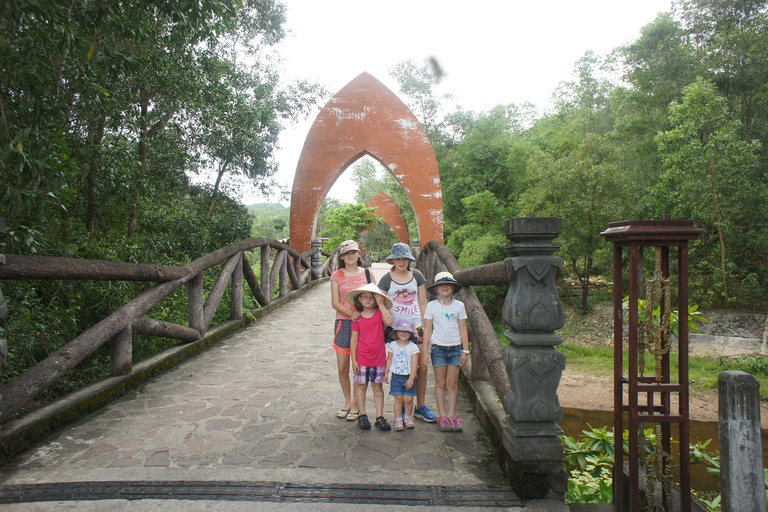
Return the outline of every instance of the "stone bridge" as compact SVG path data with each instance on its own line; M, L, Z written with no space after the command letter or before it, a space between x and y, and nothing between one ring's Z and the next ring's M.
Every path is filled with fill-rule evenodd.
M76 424L57 433L0 469L0 509L5 510L42 510L49 506L82 510L146 510L150 505L165 510L298 510L347 510L367 503L377 510L422 510L550 510L569 510L561 501L537 500L525 502L512 492L499 465L499 446L490 441L506 415L488 381L471 384L465 368L458 410L465 427L462 433L440 433L435 424L419 422L413 431L397 432L361 431L355 423L335 418L336 407L342 401L330 332L334 316L330 303L330 282L323 279L301 289L301 294L247 327L212 346L206 352L175 367ZM159 359L143 370L150 375L166 364ZM393 417L391 398L386 397L386 416ZM374 264L374 271L380 278L388 267ZM434 401L431 376L427 400Z

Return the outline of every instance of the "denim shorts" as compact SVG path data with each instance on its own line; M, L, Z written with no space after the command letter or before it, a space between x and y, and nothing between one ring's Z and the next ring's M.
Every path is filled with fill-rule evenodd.
M392 374L390 382L390 395L395 396L416 396L417 384L418 379L414 379L414 383L411 389L406 389L406 384L409 377L408 375L402 375Z
M447 346L443 346L432 344L431 351L431 356L432 366L434 367L450 365L454 365L459 366L461 362L462 345Z

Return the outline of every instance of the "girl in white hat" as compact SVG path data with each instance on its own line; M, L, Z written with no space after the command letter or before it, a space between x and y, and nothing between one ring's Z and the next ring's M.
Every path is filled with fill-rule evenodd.
M458 379L460 367L466 363L469 355L466 308L463 303L453 298L453 294L458 292L463 288L448 271L436 274L434 284L427 289L430 294L436 295L437 299L429 302L424 315L424 344L431 343L430 352L435 378L435 396L439 413L437 420L439 430L443 432L462 432L461 419L456 417L456 411L458 396ZM446 390L448 407L446 411Z

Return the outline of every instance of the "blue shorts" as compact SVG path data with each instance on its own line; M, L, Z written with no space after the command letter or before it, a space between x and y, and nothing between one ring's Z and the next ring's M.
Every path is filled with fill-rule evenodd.
M454 365L459 366L461 362L462 345L447 346L443 346L432 344L431 351L431 356L432 366L434 367L450 365Z
M358 384L377 383L383 383L385 366L371 366L369 367L360 365L360 374L354 374L354 382Z
M409 396L411 397L416 396L417 384L418 379L414 379L413 385L411 389L406 389L406 384L409 377L408 375L404 375L392 374L390 382L390 395L395 396Z

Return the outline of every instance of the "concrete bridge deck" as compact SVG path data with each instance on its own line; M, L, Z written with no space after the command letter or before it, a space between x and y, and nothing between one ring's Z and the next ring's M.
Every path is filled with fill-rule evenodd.
M67 482L84 484L46 490L50 493L83 492L83 496L124 490L109 500L49 501L0 505L0 510L227 510L351 510L360 506L342 498L330 502L327 494L358 486L380 486L380 493L399 488L412 493L421 490L446 497L451 490L466 492L493 486L506 488L503 476L493 459L491 445L464 396L460 396L459 415L465 419L463 433L442 433L433 425L418 420L415 430L402 432L361 431L355 422L336 419L335 413L344 401L337 381L335 355L330 345L334 313L330 306L330 285L327 281L311 290L299 300L292 301L247 328L64 431L0 469L0 492L16 485ZM513 497L494 506L465 506L459 510L507 511L568 510L564 504L545 501L523 503ZM418 510L457 510L456 505L436 499L427 507L400 500L384 506L373 499L364 508L375 510ZM197 499L158 499L148 490L141 500L141 487L151 484L163 488L157 492L199 494ZM386 395L385 415L392 419L392 398ZM427 404L434 405L431 371ZM194 482L192 491L177 487L185 482ZM291 497L286 487L302 490ZM382 275L387 267L378 266L375 273ZM252 498L261 491L264 499ZM374 410L369 390L370 410Z

